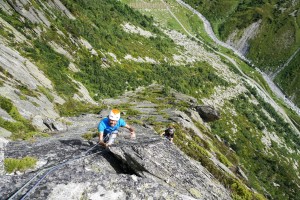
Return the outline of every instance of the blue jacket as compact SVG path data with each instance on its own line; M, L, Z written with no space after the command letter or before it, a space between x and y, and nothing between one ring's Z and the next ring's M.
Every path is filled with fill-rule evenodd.
M114 131L118 130L121 126L122 127L126 126L126 123L121 117L118 121L116 125L112 127L109 123L109 119L107 118L105 118L99 122L98 127L98 131L104 133L106 136L106 134L110 134Z

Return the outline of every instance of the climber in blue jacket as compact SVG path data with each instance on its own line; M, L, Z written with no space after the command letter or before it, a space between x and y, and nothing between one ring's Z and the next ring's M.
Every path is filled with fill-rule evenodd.
M99 137L99 144L105 147L107 147L113 144L116 137L117 137L119 128L121 127L125 127L126 128L130 131L131 135L131 139L135 139L136 136L135 133L134 129L126 123L124 119L120 118L120 111L117 109L112 109L107 117L101 120L98 125Z

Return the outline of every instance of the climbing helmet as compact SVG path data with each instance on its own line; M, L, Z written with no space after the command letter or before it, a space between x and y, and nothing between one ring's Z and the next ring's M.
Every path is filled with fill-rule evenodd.
M120 118L120 111L117 109L112 109L108 117L109 117L110 120L113 120L118 121Z

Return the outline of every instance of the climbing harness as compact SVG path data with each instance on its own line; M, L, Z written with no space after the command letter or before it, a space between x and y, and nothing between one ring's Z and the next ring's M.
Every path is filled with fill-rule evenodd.
M13 200L21 190L22 190L27 186L37 177L45 171L48 170L42 177L38 179L34 185L29 189L21 199L22 200L23 200L30 194L32 190L34 190L45 177L56 170L62 167L68 163L75 160L82 158L98 153L102 152L103 151L98 152L100 151L90 154L87 153L91 151L91 150L95 148L98 144L95 145L86 151L77 156L74 157L61 163L56 165L42 170L37 174L33 177L19 189L10 197L9 196L8 200Z
M118 131L116 130L110 133L107 133L104 138L103 141L108 144L110 145L114 143L114 141L118 134Z

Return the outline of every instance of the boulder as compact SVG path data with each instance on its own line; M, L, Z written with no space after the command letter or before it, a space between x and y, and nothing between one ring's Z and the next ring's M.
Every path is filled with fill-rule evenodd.
M210 122L215 121L219 119L220 119L220 113L211 106L202 105L200 106L196 106L195 108L196 110L204 121L206 122Z

